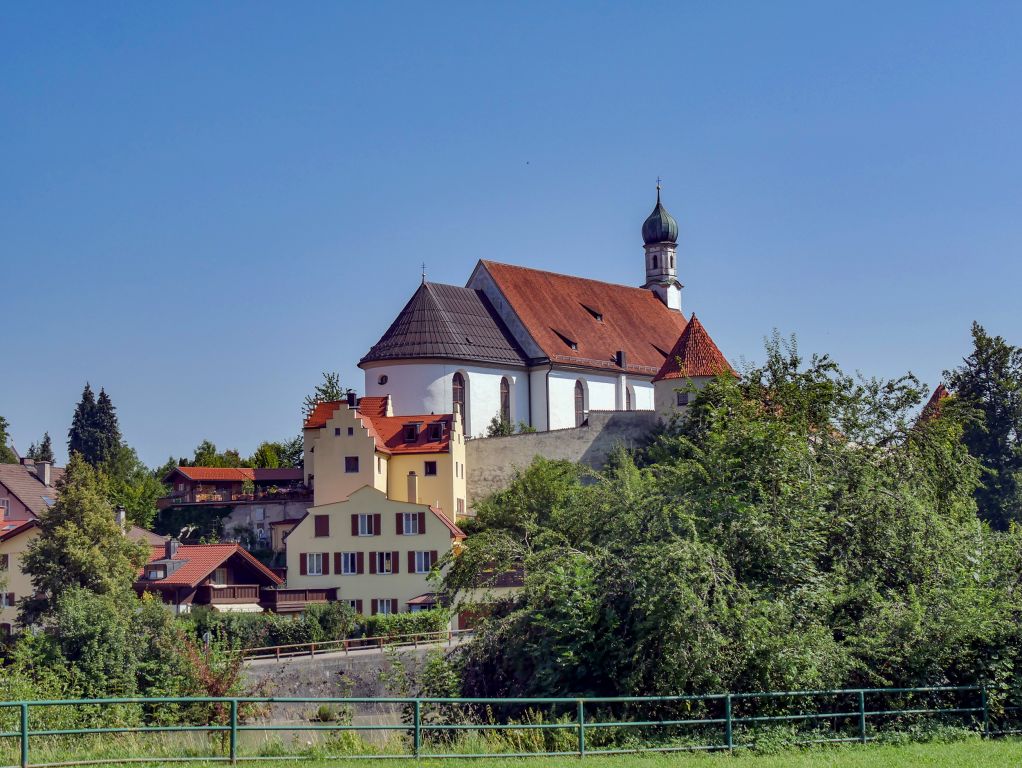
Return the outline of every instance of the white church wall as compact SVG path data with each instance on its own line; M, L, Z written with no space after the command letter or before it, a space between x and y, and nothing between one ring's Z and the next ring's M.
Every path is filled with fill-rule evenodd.
M507 369L449 361L427 362L396 362L371 365L365 369L365 394L371 396L391 395L395 415L439 413L451 413L453 408L452 380L455 372L461 372L466 381L465 435L473 437L484 436L491 420L499 412L501 379L506 376L511 384L511 416L514 421L529 419L529 390L526 371L519 369Z
M547 418L546 391L546 377L548 372L547 368L533 370L529 372L529 387L531 403L532 424L537 430L544 431L548 429Z
M585 390L585 410L603 410L610 411L617 410L616 406L618 382L616 375L605 375L576 371L555 370L549 373L550 421L549 429L559 429L575 427L575 382L581 380Z

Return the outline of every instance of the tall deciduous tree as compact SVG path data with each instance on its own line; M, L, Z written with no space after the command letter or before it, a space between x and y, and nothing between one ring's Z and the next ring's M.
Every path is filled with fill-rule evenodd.
M972 323L973 351L958 368L944 373L949 387L960 403L973 410L977 417L966 425L964 439L970 451L986 468L981 487L975 491L979 514L997 528L1005 530L1012 521L1022 522L1022 348L1011 345L1000 336L990 336L980 324Z
M338 372L323 372L323 380L310 395L306 395L303 406L303 411L306 418L312 413L318 403L339 400L345 396L345 391L341 386Z
M118 524L102 476L76 451L71 456L64 476L58 485L58 498L53 506L40 512L38 519L39 533L28 546L21 566L32 582L34 596L22 601L20 618L23 624L31 624L52 614L61 596L71 588L80 587L97 594L127 594L147 555L146 547L127 538Z
M8 432L9 426L9 422L2 416L0 416L0 463L17 463L18 459L17 455L9 445L10 439Z

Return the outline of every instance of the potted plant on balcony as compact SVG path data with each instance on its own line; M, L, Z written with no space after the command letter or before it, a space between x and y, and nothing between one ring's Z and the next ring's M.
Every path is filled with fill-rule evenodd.
M255 496L255 482L251 479L246 479L242 482L241 491L243 499L248 500L253 500Z

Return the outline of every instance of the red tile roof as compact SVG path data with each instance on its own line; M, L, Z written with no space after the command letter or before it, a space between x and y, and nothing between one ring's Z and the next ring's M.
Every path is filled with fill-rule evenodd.
M432 513L446 526L451 534L452 538L461 539L465 538L466 534L442 512L443 511L431 505L429 508Z
M380 417L369 417L363 414L363 421L376 442L376 450L389 454L439 453L448 451L453 420L453 414ZM416 442L405 442L404 437L405 426L414 423L420 424ZM444 423L442 437L438 440L432 440L430 426L436 423Z
M175 473L179 473L188 479L195 481L243 482L247 480L263 482L280 482L301 481L303 477L303 470L299 468L277 468L273 469L255 468L228 468L188 466L186 467L177 467L169 472L165 477L165 481Z
M941 414L944 400L951 396L944 384L939 384L922 410L919 419L920 422L926 422L939 417Z
M358 399L358 410L363 415L371 417L383 417L387 416L389 396L366 396Z
M551 361L590 368L620 370L615 361L617 351L626 352L625 370L653 376L663 364L666 352L685 328L685 319L681 312L669 309L652 291L483 260L481 262L530 335ZM577 347L573 350L566 339Z
M334 401L324 401L317 404L304 423L304 429L314 429L324 427L334 413L345 401L340 400Z
M265 577L267 585L278 585L284 582L238 543L227 544L179 545L173 561L182 561L182 565L163 579L151 581L142 579L146 586L196 586L231 557L237 555ZM165 546L152 546L148 563L165 560ZM144 567L140 572L140 576L145 572Z
M653 380L654 382L666 379L679 379L717 375L723 373L737 375L694 314L691 319L673 346L667 358Z

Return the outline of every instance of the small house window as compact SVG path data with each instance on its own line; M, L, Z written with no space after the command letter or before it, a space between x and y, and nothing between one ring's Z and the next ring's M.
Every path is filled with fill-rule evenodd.
M334 429L334 435L339 437L341 432L339 426Z
M309 553L307 556L307 575L314 576L323 575L323 553Z
M215 585L219 585L223 586L228 584L228 571L226 567L221 567L214 570L211 580L211 583Z
M460 517L464 516L465 512L465 500L462 498L458 498L456 501L456 516Z
M149 580L161 580L164 576L164 569L161 567L154 567L148 569L146 577Z
M414 553L415 559L415 573L420 574L429 573L434 564L431 556L431 552L427 551L418 551Z
M388 615L393 613L397 613L396 603L397 603L396 599L388 598L384 598L373 601L377 603L377 614Z
M389 380L387 374L383 374L378 377L378 384L382 386L387 384Z
M359 473L359 456L347 456L345 459L345 473Z
M417 535L424 532L419 530L419 514L414 512L412 513L402 513L402 531L404 535Z
M424 475L429 476L437 476L437 461L425 461L424 464Z
M375 535L372 514L358 514L358 536L371 536Z
M376 469L378 474L382 473L382 459L379 455L376 458Z
M683 406L689 403L689 391L678 391L677 393L676 402L678 406Z
M409 443L413 443L417 441L419 432L419 424L406 424L404 427L404 442Z
M353 436L354 432L354 431L353 427L348 427L347 430L347 435L349 436Z
M344 575L352 575L357 574L357 552L342 552L341 567L341 573Z
M435 422L430 427L430 440L435 442L443 439L443 422Z
M393 571L393 553L388 551L386 552L376 552L375 554L377 561L376 574L391 574Z

